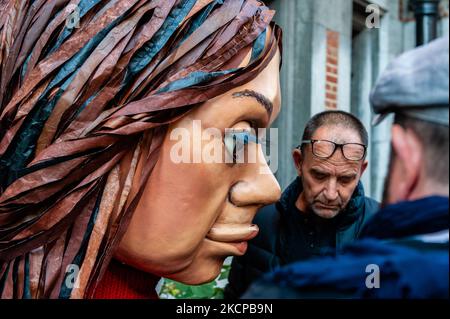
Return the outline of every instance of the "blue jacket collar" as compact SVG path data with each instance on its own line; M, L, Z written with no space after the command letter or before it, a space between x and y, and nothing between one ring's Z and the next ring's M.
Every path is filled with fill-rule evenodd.
M449 197L432 196L414 201L407 201L387 206L380 210L367 224L363 230L361 236L364 237L370 237L383 239L392 238L400 238L417 235L438 232L449 228L448 212L449 206Z

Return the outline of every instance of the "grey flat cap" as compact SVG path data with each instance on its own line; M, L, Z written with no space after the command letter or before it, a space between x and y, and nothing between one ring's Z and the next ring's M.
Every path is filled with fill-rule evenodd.
M441 38L405 53L394 60L381 75L371 93L370 100L373 110L377 115L374 120L374 126L390 113L401 113L422 120L449 126L449 38Z

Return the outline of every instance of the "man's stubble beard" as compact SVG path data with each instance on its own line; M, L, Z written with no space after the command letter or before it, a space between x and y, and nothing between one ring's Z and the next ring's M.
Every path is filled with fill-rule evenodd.
M326 219L332 219L336 217L339 213L345 209L346 205L345 206L340 203L339 202L339 207L337 211L333 211L333 216L329 217L328 216L324 216L324 214L321 214L319 210L314 207L316 201L313 199L314 200L310 203L311 202L305 202L307 203L306 212L304 213L311 213L321 218ZM303 191L304 193L305 188L303 178L304 177L300 176L301 183L302 185ZM321 203L327 205L321 201L320 201Z

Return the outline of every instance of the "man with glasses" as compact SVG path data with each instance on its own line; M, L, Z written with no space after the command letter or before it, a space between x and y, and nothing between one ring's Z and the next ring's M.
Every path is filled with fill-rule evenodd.
M366 197L360 179L368 164L366 157L368 141L368 134L362 123L352 114L342 111L325 111L312 117L306 125L301 143L293 152L293 159L298 175L296 179L284 192L279 202L262 208L256 216L254 223L260 227L260 234L249 243L247 254L241 257L234 258L229 278L229 283L225 290L225 298L238 298L250 284L264 273L272 270L276 267L300 260L337 252L345 245L357 239L365 222L378 208L378 204L373 200Z

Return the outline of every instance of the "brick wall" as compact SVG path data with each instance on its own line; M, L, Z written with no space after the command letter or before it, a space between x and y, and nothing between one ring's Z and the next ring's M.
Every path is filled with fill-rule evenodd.
M339 33L331 30L327 30L326 67L326 75L325 108L328 109L338 109L338 78L339 56Z

